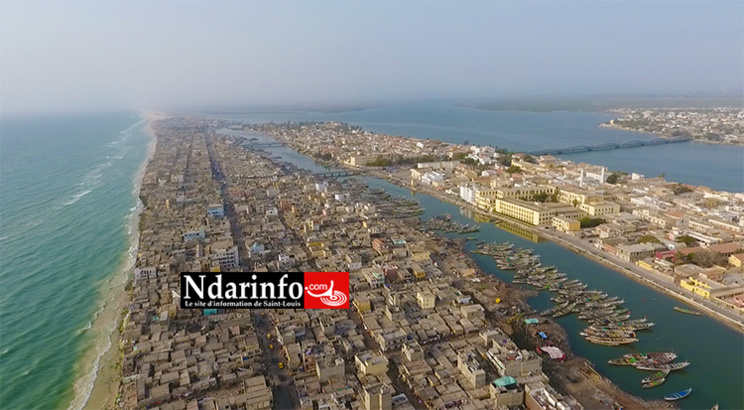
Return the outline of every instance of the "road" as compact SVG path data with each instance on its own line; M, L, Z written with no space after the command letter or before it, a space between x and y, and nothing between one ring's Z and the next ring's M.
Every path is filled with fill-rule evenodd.
M276 340L276 336L273 331L274 327L267 310L262 309L253 310L255 328L259 337L259 343L263 352L266 372L266 376L270 381L274 397L274 408L279 409L299 409L300 405L299 400L290 369L286 366L282 369L278 368L280 362L286 363L280 343ZM271 338L266 336L271 334Z
M275 337L270 316L266 310L260 309L255 309L251 311L260 346L263 353L263 362L265 373L273 392L275 409L300 409L299 399L289 367L279 369L279 362L287 362L282 355L281 346ZM206 140L208 153L212 170L213 177L220 187L225 214L230 222L232 234L239 247L240 265L241 270L246 272L251 270L246 251L241 228L232 200L229 195L228 186L212 144L211 139L205 132L204 136Z

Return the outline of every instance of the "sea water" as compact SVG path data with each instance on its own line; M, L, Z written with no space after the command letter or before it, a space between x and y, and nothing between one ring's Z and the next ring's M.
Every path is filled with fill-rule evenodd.
M0 124L0 303L0 402L3 408L39 408L82 407L91 391L101 356L110 345L108 335L116 323L94 326L97 316L112 299L111 291L116 273L132 266L136 239L136 219L139 209L138 191L139 180L152 138L146 131L146 121L137 113L88 114L3 117Z
M491 111L462 106L447 102L417 102L335 113L306 111L302 112L221 112L200 113L207 116L254 123L296 121L343 121L373 132L420 138L430 138L458 144L465 143L496 146L513 151L524 152L608 143L619 143L636 140L644 141L656 138L656 135L599 127L618 115L601 112L563 111L545 112ZM647 177L655 177L663 174L668 181L700 185L731 192L744 192L744 146L720 145L695 142L681 143L559 155L563 159L606 166L611 170L643 174Z

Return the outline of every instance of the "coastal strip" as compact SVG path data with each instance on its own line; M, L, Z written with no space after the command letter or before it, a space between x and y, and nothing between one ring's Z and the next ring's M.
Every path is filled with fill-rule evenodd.
M95 357L90 361L88 352L81 358L82 366L89 367L85 373L75 381L74 388L75 395L68 409L104 409L114 408L119 384L121 380L119 341L121 324L126 318L126 307L130 299L127 289L129 285L138 249L139 235L139 218L143 208L139 195L145 171L155 152L157 141L156 135L152 128L152 122L168 117L164 114L148 111L141 114L145 123L144 130L150 137L145 158L133 179L133 194L136 198L136 204L129 216L127 226L130 247L120 269L102 287L100 300L102 305L100 312L93 322L91 330L98 341L95 350Z

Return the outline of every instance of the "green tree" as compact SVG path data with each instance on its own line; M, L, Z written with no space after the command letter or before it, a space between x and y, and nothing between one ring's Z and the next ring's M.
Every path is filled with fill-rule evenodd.
M636 243L662 243L659 239L652 235L644 235L644 236L638 239Z
M521 168L515 165L511 165L506 171L511 174L521 172Z
M376 159L366 164L367 166L380 167L386 167L388 166L392 163L389 159L378 156Z
M578 221L580 221L580 227L583 228L588 228L595 227L605 222L603 219L599 218L594 218L594 219L587 216L587 217L582 218Z
M549 198L548 194L544 193L538 193L533 195L532 200L535 202L540 202L544 203Z
M615 184L618 182L619 176L618 174L613 172L613 173L608 176L606 180L607 183L611 184Z
M693 246L691 245L697 244L697 240L694 238L688 235L683 235L681 236L676 238L676 241L684 243L688 246Z

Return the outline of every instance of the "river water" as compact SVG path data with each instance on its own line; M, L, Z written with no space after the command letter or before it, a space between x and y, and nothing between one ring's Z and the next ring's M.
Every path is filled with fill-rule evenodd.
M638 332L640 342L618 347L608 347L591 344L578 334L586 325L573 314L556 319L568 332L571 349L578 355L586 358L595 364L596 370L610 379L625 391L648 400L658 400L667 394L692 387L694 392L687 398L676 403L683 409L708 409L718 402L722 409L744 409L744 336L707 316L690 316L673 311L673 307L682 304L668 296L638 283L622 274L561 247L554 243L540 240L534 235L524 233L520 236L489 223L479 223L481 231L467 234L489 242L509 241L517 246L534 249L540 255L545 266L554 265L571 279L578 279L588 284L588 289L597 289L625 299L624 307L630 310L634 318L646 316L657 325L648 330ZM609 365L607 361L631 352L649 352L653 351L675 351L679 356L678 361L687 360L692 364L681 371L673 372L662 386L650 389L642 389L640 380L650 374L630 367ZM475 224L468 211L428 195L417 193L379 179L364 177L370 187L383 189L395 196L415 198L426 211L420 218L425 219L438 214L452 214L455 221ZM284 147L269 147L267 151L301 168L316 172L328 170L310 158ZM483 271L510 283L514 273L499 270L492 258L481 255L472 255ZM551 292L543 292L528 301L539 312L552 306ZM468 242L465 249L475 250L475 242ZM260 137L267 142L270 137Z
M209 117L220 118L252 123L298 121L340 121L360 126L367 130L386 134L435 139L460 144L466 141L472 144L498 146L514 151L528 152L545 149L654 139L654 135L604 128L598 125L616 117L611 114L596 112L566 111L544 112L492 111L460 106L445 102L421 102L337 113L301 112L257 113L251 112L208 113ZM744 146L717 145L694 142L559 155L573 161L607 166L611 170L640 173L652 178L664 174L667 180L734 192L744 192Z

